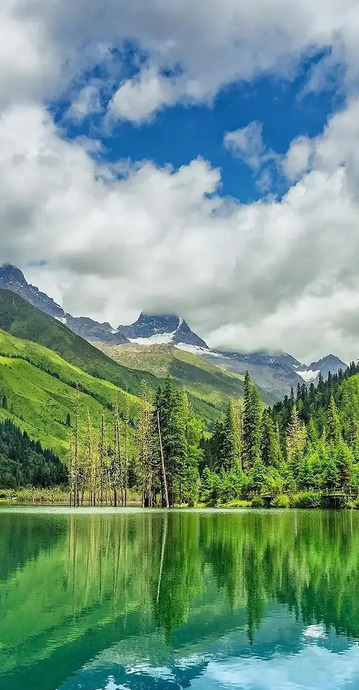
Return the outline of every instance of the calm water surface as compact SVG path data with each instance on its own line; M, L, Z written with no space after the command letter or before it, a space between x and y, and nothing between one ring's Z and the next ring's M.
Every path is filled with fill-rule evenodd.
M359 689L359 512L292 511L192 512L106 511L102 512L11 508L0 511L0 690L179 690L186 687L195 690L326 690Z

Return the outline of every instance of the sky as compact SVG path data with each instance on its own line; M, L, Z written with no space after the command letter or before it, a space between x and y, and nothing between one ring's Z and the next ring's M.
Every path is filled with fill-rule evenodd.
M287 351L306 363L332 352L347 361L359 357L359 42L359 3L355 0L256 0L171 0L5 0L0 7L0 261L18 264L30 281L60 302L67 311L117 325L134 321L140 311L180 314L211 346L248 351L262 349Z

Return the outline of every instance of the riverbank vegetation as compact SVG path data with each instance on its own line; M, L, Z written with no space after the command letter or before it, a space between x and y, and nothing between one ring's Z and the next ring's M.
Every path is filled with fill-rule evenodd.
M126 506L135 499L145 507L185 505L276 507L355 507L359 488L359 367L353 363L348 369L308 387L304 383L272 408L264 408L257 389L246 374L243 401L232 400L209 434L202 419L195 414L185 392L174 386L170 378L153 394L146 382L142 384L137 416L128 408L120 413L115 400L105 419L93 419L90 410L84 410L81 395L77 397L67 421L71 429L70 449L68 467L68 493L71 505ZM0 427L3 460L0 464L1 487L14 489L23 486L54 487L57 483L66 485L67 471L55 455L43 450L8 421ZM6 451L1 435L7 428L7 442L13 437L11 451ZM19 447L19 438L26 445L26 452ZM4 460L7 456L11 461L8 468Z

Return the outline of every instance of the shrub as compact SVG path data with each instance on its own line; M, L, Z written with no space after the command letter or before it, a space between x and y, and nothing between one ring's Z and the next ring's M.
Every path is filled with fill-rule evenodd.
M322 505L322 497L320 493L308 491L309 492L303 492L293 495L291 499L291 506L297 508L320 508Z
M290 501L289 496L284 494L281 494L277 496L271 501L271 507L276 508L289 508L290 506Z
M251 507L254 508L262 508L264 507L264 503L263 499L259 496L255 496L252 500L251 503Z
M229 508L246 508L250 506L252 504L248 501L239 499L234 499L224 504L224 507Z

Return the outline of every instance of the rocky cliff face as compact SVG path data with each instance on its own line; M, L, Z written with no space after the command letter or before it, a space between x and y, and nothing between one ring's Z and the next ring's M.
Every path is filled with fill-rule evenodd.
M190 328L186 321L177 316L172 314L162 315L152 315L141 313L137 321L128 326L119 326L119 331L132 342L145 345L160 344L182 344L207 349L206 343L195 333Z

